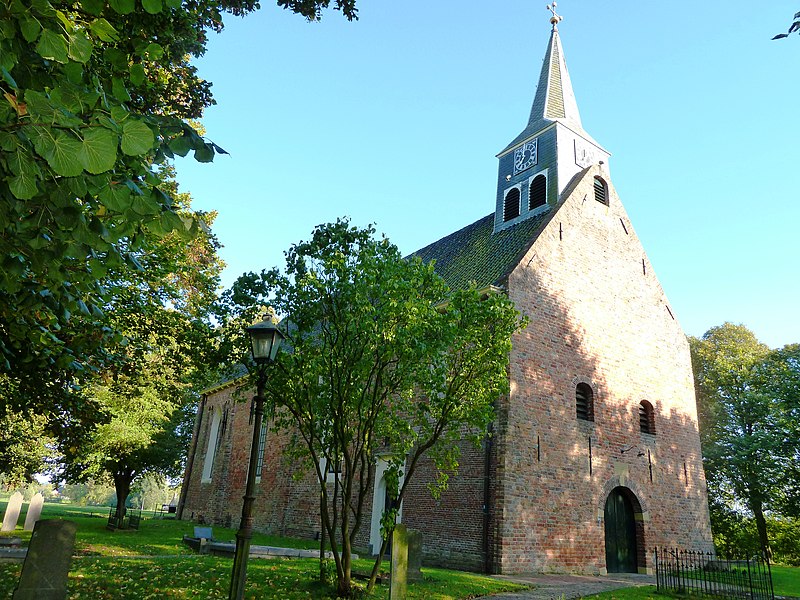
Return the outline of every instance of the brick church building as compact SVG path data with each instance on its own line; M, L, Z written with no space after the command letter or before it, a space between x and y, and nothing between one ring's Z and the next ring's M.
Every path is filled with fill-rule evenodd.
M425 486L433 471L420 469L400 511L400 521L424 533L425 563L499 573L548 572L652 572L652 549L658 545L713 551L689 349L686 339L610 179L609 153L583 129L567 68L555 16L528 124L499 155L497 191L493 213L417 251L453 288L470 284L502 290L530 320L528 328L514 336L509 368L510 394L499 401L492 433L481 449L464 444L459 472L439 500L433 500ZM207 391L200 403L178 516L233 527L238 525L250 448L249 404L237 402L240 385L234 380ZM254 509L256 529L280 535L312 537L319 531L318 492L314 476L298 480L282 452L289 437L271 433L260 455L258 494ZM359 540L362 554L378 549L380 542L380 515L385 503L384 462L376 456L375 490Z

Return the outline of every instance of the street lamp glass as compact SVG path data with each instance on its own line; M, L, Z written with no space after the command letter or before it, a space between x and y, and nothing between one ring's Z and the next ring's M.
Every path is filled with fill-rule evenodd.
M252 357L257 363L270 362L274 360L277 354L280 344L284 337L275 324L267 320L261 322L248 327L246 330L250 337Z

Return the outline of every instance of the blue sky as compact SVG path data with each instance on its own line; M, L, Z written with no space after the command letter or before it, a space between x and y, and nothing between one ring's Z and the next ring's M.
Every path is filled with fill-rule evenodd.
M208 165L184 159L178 162L180 188L193 194L195 208L220 212L215 227L227 266L222 282L228 287L241 272L283 265L283 250L308 236L315 225L347 215L358 225L373 223L407 254L494 211L498 153L526 124L550 30L545 1L515 0L359 0L360 21L349 23L336 11L326 11L321 22L311 23L264 0L262 10L243 19L229 18L224 33L211 38L206 56L197 62L201 75L211 81L218 105L209 109L203 121L209 138L231 153ZM697 335L727 320L746 325L772 347L800 341L798 256L800 132L800 36L773 42L770 37L786 29L800 4L797 0L753 4L739 0L698 3L563 0L557 8L564 17L559 30L585 130L611 152L611 178L686 334Z

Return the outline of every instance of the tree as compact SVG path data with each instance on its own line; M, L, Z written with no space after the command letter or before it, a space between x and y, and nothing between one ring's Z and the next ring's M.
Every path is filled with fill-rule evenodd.
M267 378L265 398L277 410L274 423L297 437L289 450L316 474L320 492L322 526L330 543L336 568L338 594L351 596L351 551L374 480L376 453L388 458L389 490L395 505L383 515L384 548L375 561L370 588L373 584L399 507L423 457L431 458L440 477L429 485L435 494L446 488L449 475L457 471L460 439L481 441L493 416L493 404L508 386L507 366L511 335L524 324L508 298L501 294L481 295L476 289L450 290L432 267L416 258L405 259L387 239L374 239L374 228L357 229L344 220L316 227L310 241L296 244L287 252L285 273L274 270L240 277L227 297L232 315L248 319L266 303L283 316L289 351L280 353ZM325 466L340 465L329 474Z
M10 0L0 3L0 304L0 372L36 378L42 370L54 367L78 377L100 357L107 337L115 335L103 318L108 301L104 268L138 268L135 252L147 252L158 239L173 231L190 238L202 224L176 211L157 166L170 157L192 153L197 161L208 162L223 149L200 135L186 120L198 118L213 101L209 83L200 78L191 60L205 53L208 32L223 29L223 14L244 15L258 8L257 0ZM331 0L279 0L279 5L315 20ZM349 19L356 18L355 0L336 0L335 6Z
M127 314L132 321L124 329L128 343L116 366L107 369L82 391L104 417L103 421L72 436L61 443L66 465L61 477L71 482L110 477L116 490L118 524L122 526L128 499L135 481L144 475L179 476L186 456L191 429L186 423L191 417L191 406L196 399L189 393L190 384L199 367L192 359L190 347L198 341L190 323L176 311L165 308L147 315Z
M108 269L110 303L105 313L109 326L121 333L120 342L105 349L109 358L75 394L84 405L92 407L92 414L60 433L57 439L66 464L61 477L70 481L109 477L116 488L118 523L124 518L126 501L137 478L152 473L174 477L179 476L191 434L192 408L197 398L190 392L193 385L202 387L215 373L205 365L215 364L215 332L212 324L222 263L216 253L220 245L210 230L215 215L192 213L190 195L179 193L169 168L161 174L180 214L190 214L205 226L189 241L176 234L167 234L147 253L136 252L141 270Z
M785 38L792 34L800 31L800 12L797 12L793 18L794 20L785 34L783 33L775 35L772 40Z
M41 471L43 463L53 455L52 446L54 441L47 433L47 419L40 415L30 415L24 416L11 410L6 409L0 415L0 465L4 465L1 473L5 484L14 487L21 485L32 480L33 475ZM9 386L10 382L0 375L0 385Z
M712 506L744 505L755 519L761 550L769 556L770 550L765 511L780 510L791 484L788 474L798 471L798 424L796 411L800 401L800 371L797 367L796 347L773 351L763 344L744 326L726 323L711 329L700 339L690 338L690 343L699 409L701 438ZM722 518L723 514L717 511L717 517Z

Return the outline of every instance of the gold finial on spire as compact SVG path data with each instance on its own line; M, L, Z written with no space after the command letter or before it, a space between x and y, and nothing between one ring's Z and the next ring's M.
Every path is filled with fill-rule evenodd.
M552 5L547 5L547 10L549 10L552 14L550 21L553 27L553 30L557 30L557 24L564 18L556 13L557 2L553 1Z

